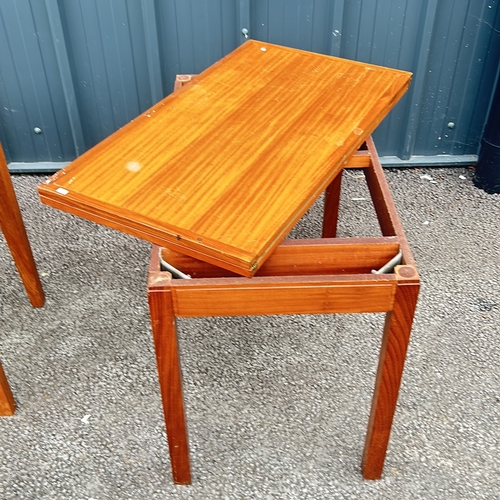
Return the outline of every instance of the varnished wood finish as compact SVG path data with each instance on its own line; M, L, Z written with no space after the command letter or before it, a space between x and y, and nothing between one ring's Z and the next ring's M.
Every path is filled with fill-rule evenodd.
M38 188L42 201L58 208L129 233L246 276L253 275L294 225L339 172L345 162L379 123L407 89L410 79L409 73L253 41L249 41L72 163Z
M341 193L342 171L340 171L335 178L334 178L325 191L325 199L324 214L322 232L322 238L335 238L337 231L337 224L339 212L340 198Z
M416 306L419 288L419 284L411 281L405 283L405 279L397 268L396 273L399 282L397 287L393 310L387 313L378 365L376 380L362 462L362 471L364 479L377 479L381 478L400 386L409 339ZM414 267L406 266L406 270L414 271Z
M371 166L371 156L370 152L366 150L356 152L347 159L343 166L348 169L355 168L353 169L360 168L367 168Z
M332 238L312 240L286 240L280 244L252 279L241 278L228 271L169 249L154 246L150 264L148 288L150 297L165 294L165 304L161 305L159 299L152 303L152 318L156 349L160 352L172 351L171 365L159 363L160 382L163 387L172 388L165 397L168 407L182 408L183 403L179 385L180 371L176 345L169 347L175 340L175 316L194 316L361 312L387 312L362 463L362 474L365 479L377 479L381 477L399 390L419 288L418 273L380 165L373 141L367 139L367 149L352 156L354 166L364 168L378 217L385 236L378 238ZM186 477L189 470L189 456L186 444L171 452L173 468L185 471ZM184 414L175 409L180 416L178 422L167 422L167 431L174 442L186 440ZM390 260L402 248L405 265L397 266L394 273L378 275L371 274L371 269L377 269ZM172 280L170 273L160 270L160 257L184 272L192 274L192 280ZM336 186L334 202L325 204L327 227L331 228L338 210L336 200L339 193ZM169 327L165 340L156 332L164 330L158 326L163 320Z
M322 276L296 278L276 277L254 278L250 280L243 278L228 278L204 280L186 280L175 284L172 289L175 315L181 317L263 315L347 313L372 312L384 312L392 308L396 282L389 277L374 277L369 281L356 276L350 278Z
M2 365L0 363L0 416L11 416L14 414L16 406L12 393L7 381Z
M385 236L396 236L401 246L403 253L403 264L415 266L415 262L402 225L381 165L372 137L368 137L366 143L371 159L370 167L363 169L366 179L382 233Z
M166 426L167 436L173 476L175 484L189 484L191 480L189 461L189 455L182 394L182 384L178 351L175 321L172 305L171 291L167 289L149 288L148 293L148 298L157 365ZM154 282L154 272L150 279Z
M3 150L0 145L0 228L4 236L27 293L29 299L33 307L42 307L45 301L44 294L26 232L19 207L8 169Z
M174 83L174 91L176 91L188 83L192 81L193 78L197 76L196 74L183 74L181 75L176 75L176 77Z
M391 242L386 238L367 238L363 239L339 238L337 239L298 240L286 240L279 245L256 274L256 276L303 276L370 273L372 269L377 269L381 267L394 257L399 252L399 245L397 241ZM162 248L162 256L164 260L192 278L234 277L239 275L213 265L179 253L170 249Z

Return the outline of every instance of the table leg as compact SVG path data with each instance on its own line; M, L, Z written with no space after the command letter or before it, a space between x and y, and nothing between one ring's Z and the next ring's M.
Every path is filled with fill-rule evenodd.
M322 238L336 238L341 189L342 175L342 169L329 185L325 192L324 212L323 223Z
M0 226L24 285L30 301L34 307L42 307L45 301L44 294L21 215L10 176L2 149L0 147Z
M175 319L173 312L172 297L171 290L148 290L148 297L159 379L164 411L168 444L174 482L178 484L191 484L189 456L182 390L182 385Z
M375 386L362 463L362 471L364 479L381 479L392 423L397 401L412 324L416 307L419 287L418 283L403 283L397 285L393 310L387 313L380 354ZM409 266L403 266L404 270L413 269Z
M14 414L16 405L11 391L1 364L0 365L0 416L10 416Z

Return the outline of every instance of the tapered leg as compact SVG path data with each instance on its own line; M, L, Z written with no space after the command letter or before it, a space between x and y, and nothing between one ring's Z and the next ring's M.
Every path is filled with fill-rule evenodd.
M40 307L44 305L45 300L43 291L21 215L19 207L11 181L3 151L0 146L0 228L4 235L25 288L31 304L35 307Z
M336 238L341 189L342 175L342 169L329 185L325 192L324 212L322 236L324 238Z
M417 301L419 284L398 284L395 297L394 308L392 312L387 313L371 410L368 427L362 464L362 471L364 479L381 479L392 423L397 401L411 329Z
M174 482L178 484L191 484L189 456L182 391L182 385L175 319L173 313L171 290L156 290L149 289L148 294L150 312L161 394L163 403L168 443Z
M14 414L16 405L11 391L6 378L1 363L0 365L0 416L10 416Z

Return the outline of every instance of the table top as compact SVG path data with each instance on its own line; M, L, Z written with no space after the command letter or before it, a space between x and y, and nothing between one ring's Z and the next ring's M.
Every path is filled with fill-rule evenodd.
M234 51L87 152L38 187L43 202L66 211L184 253L246 276L253 274L338 173L346 159L355 152L408 88L411 73L249 40Z

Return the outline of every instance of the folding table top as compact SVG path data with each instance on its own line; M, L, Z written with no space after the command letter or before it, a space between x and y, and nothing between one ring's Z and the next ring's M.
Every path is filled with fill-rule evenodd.
M41 201L57 208L128 233L247 276L253 274L338 173L346 159L355 152L408 88L411 77L410 73L254 41L248 41L195 78L180 90L170 95L83 155L39 186Z

